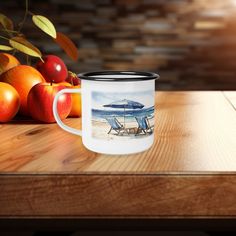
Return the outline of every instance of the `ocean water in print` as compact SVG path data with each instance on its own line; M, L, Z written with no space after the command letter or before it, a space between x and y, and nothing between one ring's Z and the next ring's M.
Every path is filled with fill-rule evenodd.
M118 139L142 138L153 134L154 124L154 91L147 90L147 91L129 93L125 92L118 92L114 93L93 91L92 94L92 134L93 138L111 140Z

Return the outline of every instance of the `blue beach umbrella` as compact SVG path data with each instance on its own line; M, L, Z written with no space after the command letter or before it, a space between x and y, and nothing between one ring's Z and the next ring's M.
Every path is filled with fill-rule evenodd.
M124 99L122 100L116 101L109 104L103 105L103 107L119 108L123 108L124 110L124 128L125 126L125 109L141 109L145 106L144 105L138 102L137 102L130 100Z

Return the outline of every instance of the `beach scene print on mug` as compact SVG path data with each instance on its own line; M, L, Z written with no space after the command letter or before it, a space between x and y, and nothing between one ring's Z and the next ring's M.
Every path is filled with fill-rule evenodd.
M98 139L112 140L121 139L138 139L152 135L153 135L154 123L154 103L153 99L154 95L154 90L146 90L148 91L130 92L121 92L111 93L107 92L95 91L92 92L92 137Z

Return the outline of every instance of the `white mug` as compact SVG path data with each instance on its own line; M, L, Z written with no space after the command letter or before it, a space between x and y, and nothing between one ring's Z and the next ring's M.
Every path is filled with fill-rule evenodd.
M99 72L91 72L83 73L78 75L81 80L81 89L64 89L58 92L53 103L53 113L56 121L61 128L71 133L82 136L82 141L85 147L90 150L98 153L109 154L128 154L140 152L150 148L154 140L154 123L155 89L155 79L160 78L157 74L149 72L123 71L103 71ZM65 93L81 93L82 101L82 131L75 129L64 124L59 117L57 110L57 102L60 96Z

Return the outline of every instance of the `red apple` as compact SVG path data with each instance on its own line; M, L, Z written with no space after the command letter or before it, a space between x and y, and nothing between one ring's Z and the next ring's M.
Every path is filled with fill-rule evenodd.
M38 61L36 65L37 70L41 73L47 82L51 82L58 83L66 80L68 73L67 68L64 62L58 57L54 55L48 55L43 57L43 61Z
M76 74L70 71L69 70L68 75L66 79L66 83L67 82L75 86L80 85L80 80Z
M70 113L68 117L81 117L82 109L81 98L81 94L79 93L73 93L71 94L72 98L72 107ZM75 89L79 88L80 89L81 87L82 86L78 85L75 86L67 82L61 82L60 85L63 85L70 89L71 87L71 89Z
M28 96L28 108L33 119L34 119L47 123L51 123L55 122L55 119L53 115L53 101L57 92L58 92L66 87L59 84L41 83L39 83L32 88ZM72 99L70 94L64 94L59 97L57 108L58 112L58 113L61 119L65 119L69 114L71 110L72 104Z

